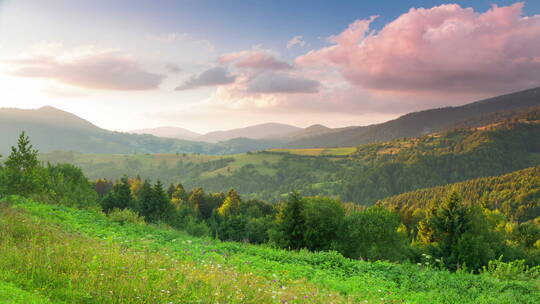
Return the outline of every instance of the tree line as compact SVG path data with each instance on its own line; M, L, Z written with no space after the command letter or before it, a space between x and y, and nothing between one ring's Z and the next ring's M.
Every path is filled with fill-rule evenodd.
M540 265L540 229L538 220L519 224L497 209L490 209L480 203L464 204L459 191L454 191L429 206L417 210L417 221L412 225L404 221L396 209L380 206L366 207L342 203L339 199L322 196L303 196L298 192L292 191L286 198L275 204L256 199L245 199L233 188L226 192L207 192L202 188L187 189L181 184L173 184L167 187L159 181L153 182L136 177L124 177L116 181L101 179L92 182L88 181L80 169L68 164L42 165L24 132L18 142L0 168L0 195L22 195L44 202L60 204L78 208L91 208L100 209L114 219L122 223L143 220L150 224L165 224L196 236L216 238L225 241L245 242L275 246L292 250L306 249L314 251L336 251L347 257L355 259L426 263L427 257L432 258L429 262L438 267L454 270L465 269L477 272L493 260L522 260L531 265Z

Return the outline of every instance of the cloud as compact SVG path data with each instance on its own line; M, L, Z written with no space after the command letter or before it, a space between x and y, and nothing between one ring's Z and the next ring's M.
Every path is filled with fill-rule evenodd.
M304 40L303 41L303 36L299 35L298 35L296 36L295 36L288 41L286 46L287 48L291 48L295 46L304 47L306 44Z
M317 93L319 90L320 83L315 80L308 79L301 77L295 77L285 74L269 72L258 74L248 81L247 88L247 92L252 93L261 93L265 94L280 93Z
M254 50L246 50L227 54L223 55L218 58L218 62L221 64L226 64L233 63L237 68L246 69L277 70L283 70L292 69L291 65L285 62L281 61L276 58L276 55L269 51L256 49Z
M115 50L101 50L91 47L54 54L38 54L27 57L2 61L13 68L12 75L21 77L54 79L62 83L78 87L90 89L117 90L150 90L158 87L166 75L151 73L142 69L134 59Z
M178 73L182 71L182 70L179 65L178 65L174 63L168 63L164 65L166 66L165 67L169 72L174 73Z
M372 31L370 26L375 17L365 20L357 20L340 34L329 38L332 45L306 54L297 58L296 63L301 67L333 67L339 69L344 78L354 85L377 91L417 93L429 92L436 93L495 94L540 85L540 15L526 17L522 17L523 2L505 7L494 6L486 12L482 13L475 12L472 8L463 8L456 4L441 5L428 9L412 9L386 25L379 31Z
M201 74L193 76L187 80L182 84L175 89L176 91L187 90L201 87L210 86L214 86L230 84L235 82L236 76L229 73L228 70L222 67L215 67L201 73Z

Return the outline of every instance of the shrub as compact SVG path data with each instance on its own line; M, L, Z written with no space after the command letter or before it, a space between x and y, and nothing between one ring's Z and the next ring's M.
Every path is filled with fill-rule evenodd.
M509 280L532 280L540 278L540 266L530 267L525 264L525 260L518 260L507 262L502 261L502 256L497 260L489 261L488 266L484 266L481 272L500 279Z
M198 221L193 217L188 217L188 220L185 226L185 231L189 234L197 237L208 236L210 235L210 230L206 223L202 221Z
M145 224L145 222L144 217L141 216L136 212L129 209L122 209L114 208L108 215L109 219L114 222L117 222L123 225L123 224L128 223L141 224Z

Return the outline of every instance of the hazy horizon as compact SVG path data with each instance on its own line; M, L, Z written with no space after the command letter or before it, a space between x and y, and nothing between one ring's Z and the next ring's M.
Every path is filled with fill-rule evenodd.
M0 81L5 89L0 92L0 107L37 108L48 105L74 114L106 129L126 132L139 129L173 126L200 133L238 128L269 122L283 123L301 127L320 124L333 128L384 122L409 112L444 106L454 106L493 96L539 86L540 60L540 3L532 1L450 1L416 0L370 3L346 1L331 2L323 1L230 1L226 3L218 1L79 1L57 0L44 2L7 0L0 3Z

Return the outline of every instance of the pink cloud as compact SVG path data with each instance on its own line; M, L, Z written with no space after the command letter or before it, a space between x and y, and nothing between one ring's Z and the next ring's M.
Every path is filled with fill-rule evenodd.
M291 69L292 67L291 65L285 62L279 60L272 54L268 52L261 50L247 50L223 55L218 58L218 62L221 64L225 64L234 63L236 67L241 68L257 69L272 70L280 70Z
M115 90L148 90L157 89L166 76L161 74L152 73L145 70L130 56L115 51L105 50L97 50L92 48L66 54L56 56L48 55L35 55L30 57L1 61L5 64L11 65L15 70L10 74L21 77L53 79L65 84L78 87L90 89Z
M354 85L377 91L435 93L459 92L469 94L492 94L536 86L540 86L540 15L526 17L522 16L523 2L505 7L494 6L489 11L482 13L475 12L472 8L463 8L456 4L443 5L427 9L412 9L376 32L370 30L370 26L375 17L365 20L357 20L340 34L328 39L333 45L319 50L315 50L297 58L296 62L300 67L331 66L339 69L344 78Z

